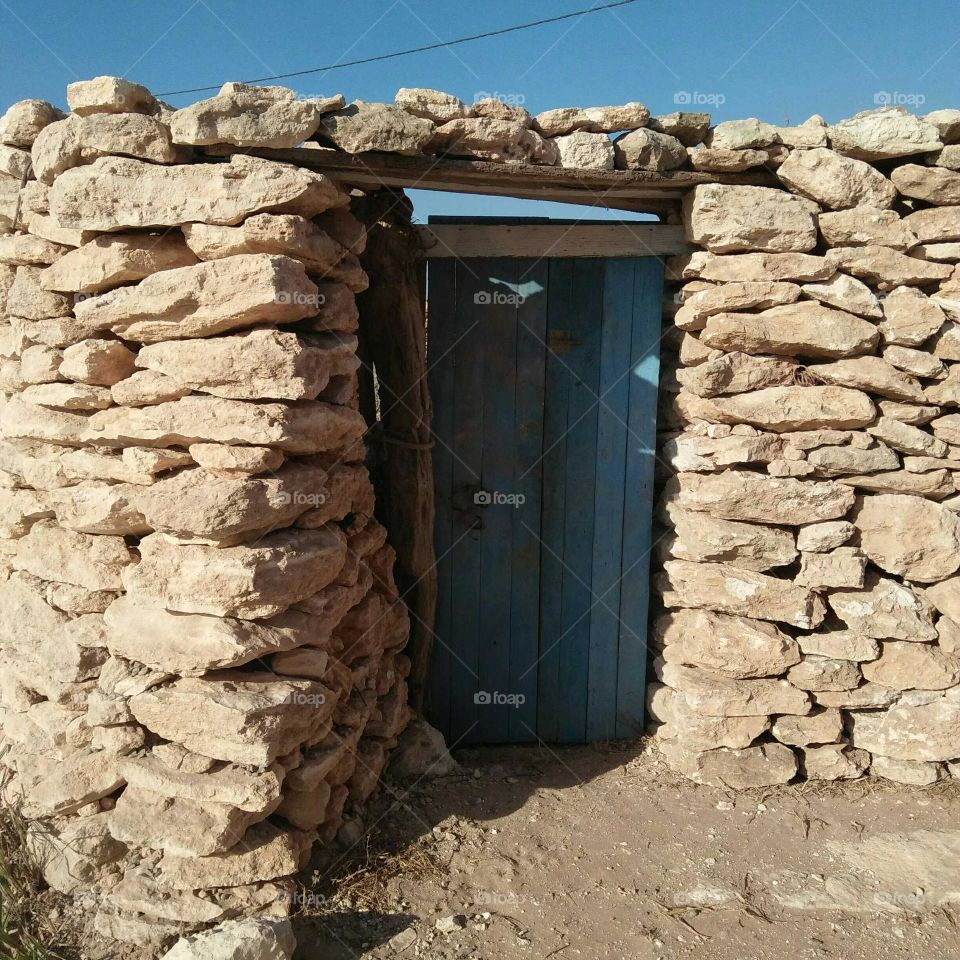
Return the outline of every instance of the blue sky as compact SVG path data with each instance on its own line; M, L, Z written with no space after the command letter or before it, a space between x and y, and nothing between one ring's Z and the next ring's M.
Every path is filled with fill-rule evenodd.
M303 96L342 92L348 99L391 100L398 86L436 86L469 101L482 94L508 97L535 113L552 107L642 101L655 113L671 112L685 99L712 113L716 120L753 116L775 123L796 123L817 112L831 122L877 104L885 95L919 112L960 104L960 5L954 0L905 3L892 0L685 0L642 0L632 5L493 39L287 81ZM599 5L602 0L476 0L351 0L347 2L268 0L165 0L160 4L123 0L0 0L0 52L5 69L0 80L0 104L35 96L63 105L68 81L111 73L144 83L156 93L280 73L422 45ZM578 216L583 208L441 194L415 194L418 220L430 214ZM210 94L192 94L165 98L178 107Z

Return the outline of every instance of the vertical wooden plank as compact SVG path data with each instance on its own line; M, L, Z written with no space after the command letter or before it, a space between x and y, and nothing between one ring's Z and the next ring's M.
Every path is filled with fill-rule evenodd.
M591 742L615 737L618 670L620 588L626 459L634 285L634 264L627 260L608 260L605 266L601 296L603 305L602 340L599 361L599 388L592 566L593 605L590 614L590 636L586 739Z
M435 261L429 264L429 308L427 357L428 383L431 396L441 401L436 406L432 429L435 440L433 459L436 513L435 520L435 547L438 578L438 596L435 631L431 662L429 694L427 712L433 724L449 736L450 728L451 645L455 640L451 602L452 574L449 555L453 533L452 487L454 410L451 401L455 388L454 353L452 349L456 336L458 321L455 308L456 292L455 262Z
M537 726L537 688L539 645L542 467L547 318L549 271L548 260L519 261L518 278L527 294L517 310L517 343L516 358L514 491L524 500L511 512L513 539L511 601L510 689L523 698L523 702L509 713L509 742L525 742L535 739Z
M625 500L620 615L621 624L617 700L617 736L623 738L638 735L643 725L647 652L646 636L650 585L649 573L652 542L653 486L656 441L656 416L659 379L661 322L660 311L663 283L663 262L654 258L634 260L634 289L628 424L629 432L625 481Z
M483 366L488 340L476 317L474 298L481 288L475 263L456 262L456 311L458 319L454 351L456 378L448 403L452 400L454 408L452 489L453 513L453 537L448 560L452 577L451 602L451 719L450 728L452 742L470 742L476 733L478 715L474 697L479 682L481 585L481 538L479 510L474 502L474 494L481 482L484 407L483 402Z
M540 649L539 654L537 732L540 739L549 742L558 742L560 733L560 677L563 600L565 536L567 433L567 415L570 381L560 353L548 349L546 357L542 471L543 479L541 537L542 542L540 581ZM566 315L573 290L573 261L553 259L549 263L547 332L549 336L561 326L561 317Z
M509 740L509 716L515 709L515 692L510 688L511 588L513 556L513 507L510 501L514 498L517 314L515 286L518 274L517 259L471 259L470 264L480 276L487 302L474 305L474 316L485 345L483 379L483 449L481 481L485 494L493 500L481 509L480 566L479 674L481 691L493 701L480 704L477 714L478 725L471 739L495 744Z
M590 642L590 612L593 605L592 582L592 559L598 414L599 362L601 327L601 297L603 266L601 261L574 260L571 298L558 316L556 327L568 340L571 348L561 356L566 376L570 379L567 415L565 486L565 550L563 556L562 632L559 687L561 717L558 741L569 743L585 742Z

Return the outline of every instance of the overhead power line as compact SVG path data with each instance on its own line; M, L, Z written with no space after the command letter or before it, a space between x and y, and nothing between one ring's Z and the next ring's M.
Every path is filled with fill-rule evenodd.
M529 29L636 3L639 0L618 0L609 3L556 16L473 35L366 58L342 62L281 74L241 81L250 84L256 84L268 81L286 79L388 60L466 43ZM161 92L157 96L170 96L219 90L219 85L208 86Z

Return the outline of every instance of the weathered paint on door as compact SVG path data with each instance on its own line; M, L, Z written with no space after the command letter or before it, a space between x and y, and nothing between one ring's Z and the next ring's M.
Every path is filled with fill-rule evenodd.
M579 743L635 735L643 722L654 449L663 266L659 259L474 259L429 262L429 376L435 414L436 543L440 590L431 674L430 716L452 743L547 742Z

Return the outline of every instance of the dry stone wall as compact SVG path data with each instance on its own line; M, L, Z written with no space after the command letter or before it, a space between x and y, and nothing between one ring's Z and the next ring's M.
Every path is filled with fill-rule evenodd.
M243 916L283 917L293 906L292 880L315 847L355 838L357 818L407 720L407 614L393 583L393 550L373 516L374 494L364 465L366 424L358 409L355 294L368 285L359 261L366 230L349 212L349 195L323 175L242 154L216 161L193 150L212 129L218 144L298 143L320 110L276 89L239 88L230 102L173 113L136 84L101 78L69 87L69 116L40 101L18 102L0 120L3 233L0 237L0 358L0 789L30 822L30 841L53 888L89 898L98 931L110 939L162 945L175 935Z
M653 627L656 678L648 700L662 746L672 764L697 781L734 787L785 783L797 776L830 780L872 774L907 784L929 784L960 770L960 415L960 163L960 111L944 110L919 118L899 109L881 109L829 126L816 118L790 132L751 120L717 124L707 136L705 150L722 149L730 161L759 149L780 182L776 187L711 184L694 187L682 204L685 234L698 251L669 262L661 419L660 573L655 577L664 611Z

